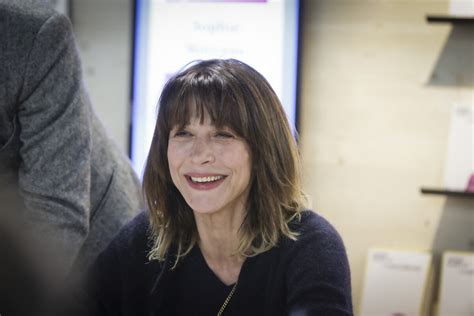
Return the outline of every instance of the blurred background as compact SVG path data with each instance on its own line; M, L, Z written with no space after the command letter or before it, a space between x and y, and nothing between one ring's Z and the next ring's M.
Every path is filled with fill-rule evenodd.
M420 0L301 0L300 7L299 83L297 103L299 140L303 159L304 187L312 202L312 208L325 217L337 228L346 244L352 271L353 299L356 312L360 313L369 249L374 248L426 251L432 254L436 276L440 269L440 256L445 250L474 251L474 194L466 192L469 177L473 172L473 163L474 50L473 1ZM69 0L66 9L71 18L81 53L86 83L94 106L109 132L125 153L130 153L131 113L134 29L134 2L126 0ZM460 22L428 22L427 15L471 16Z

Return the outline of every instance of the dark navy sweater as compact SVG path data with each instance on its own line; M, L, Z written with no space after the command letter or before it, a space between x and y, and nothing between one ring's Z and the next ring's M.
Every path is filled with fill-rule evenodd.
M223 315L310 315L335 316L352 315L351 287L349 267L344 245L337 231L322 217L311 211L304 211L301 220L292 222L290 227L301 234L296 241L282 237L277 247L257 256L246 259L240 273L236 290ZM150 249L149 226L148 214L142 213L126 226L99 257L93 267L89 293L88 311L90 315L177 315L181 314L196 315L216 315L221 304L227 295L229 287L221 286L223 294L207 296L203 293L215 293L219 285L205 270L199 249L194 249L181 263L182 267L171 270L172 260L161 262L148 260L147 255ZM192 274L193 268L197 272L194 278Z

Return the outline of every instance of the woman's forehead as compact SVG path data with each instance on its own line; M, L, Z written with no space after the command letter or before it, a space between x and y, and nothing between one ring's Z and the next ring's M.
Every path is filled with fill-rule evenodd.
M192 104L187 106L185 112L182 112L181 115L175 116L174 121L172 118L172 125L174 125L182 127L190 125L212 125L221 128L225 126L230 125L230 122L222 122L217 118L212 115L205 107L200 107Z
M185 126L194 125L208 125L215 126L215 122L212 120L210 115L206 112L201 115L199 115L196 113L191 113L187 122L185 122Z
M231 126L227 125L218 126L215 122L213 122L209 116L202 120L199 117L195 116L196 117L191 117L189 121L185 124L176 124L170 128L173 130L191 127L194 128L205 127L214 130L225 130L234 132L234 130Z
M218 100L214 97L207 95L188 95L184 94L178 99L168 105L170 110L167 118L168 124L168 128L173 129L176 125L179 129L194 123L212 125L219 129L225 128L238 134L244 133L242 128L241 109L236 103L229 99L228 100L222 99Z

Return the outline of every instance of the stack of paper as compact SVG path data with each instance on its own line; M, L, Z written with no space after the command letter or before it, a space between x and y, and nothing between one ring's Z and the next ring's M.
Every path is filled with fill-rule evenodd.
M423 251L409 251L382 249L369 249L361 309L361 316L390 316L394 315L401 316L414 316L427 315L431 291L432 261L432 257L431 253Z
M439 316L470 316L474 315L474 253L466 252L454 252L448 251L443 254L442 267L439 295Z
M474 2L471 0L450 0L450 12L452 15L461 16L473 16L474 14Z

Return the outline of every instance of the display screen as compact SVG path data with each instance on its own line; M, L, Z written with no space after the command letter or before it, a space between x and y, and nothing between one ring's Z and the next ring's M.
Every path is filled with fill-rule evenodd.
M135 0L134 44L131 142L130 151L132 162L137 173L141 176L152 139L158 110L157 105L163 86L171 76L192 61L217 58L233 58L243 61L257 70L268 80L282 102L291 126L296 132L297 109L298 54L299 38L299 0Z

